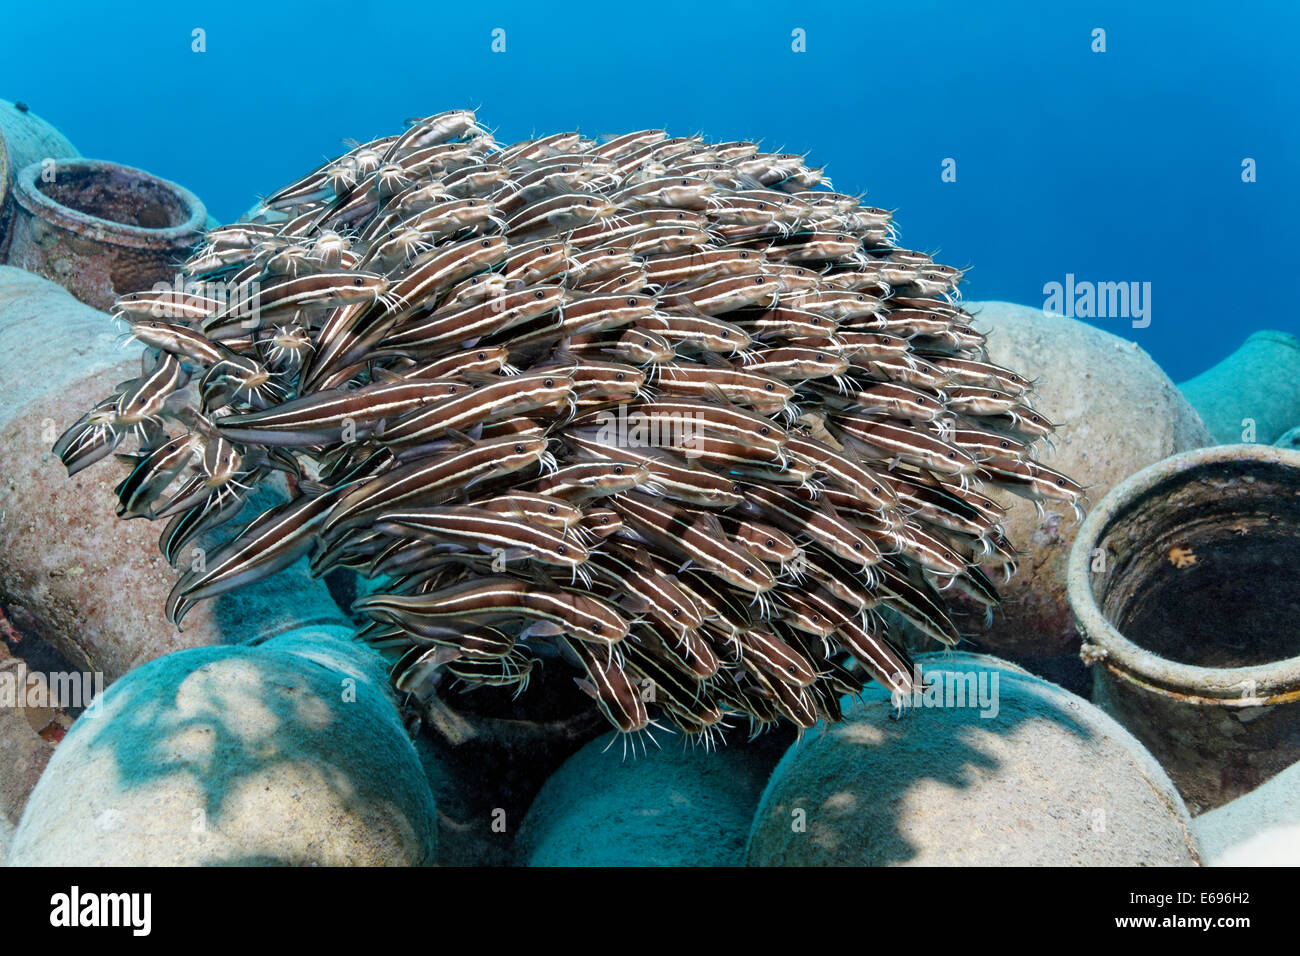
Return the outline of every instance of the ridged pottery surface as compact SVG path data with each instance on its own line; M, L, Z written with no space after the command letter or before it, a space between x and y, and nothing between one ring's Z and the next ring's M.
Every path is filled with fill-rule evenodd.
M1246 442L1272 444L1300 421L1300 338L1286 332L1267 330L1254 333L1232 354L1199 376L1180 384L1180 388L1207 424L1216 442L1230 444Z
M1216 807L1248 791L1300 758L1300 543L1300 452L1257 445L1217 446L1180 455L1141 471L1114 489L1089 517L1076 542L1069 573L1070 600L1086 639L1084 658L1094 664L1094 700L1133 732L1165 766L1195 813Z
M57 129L28 110L6 100L0 99L0 263L5 263L8 250L12 209L11 185L14 173L28 165L49 158L55 159L80 156L77 150Z
M1093 503L1132 472L1178 452L1210 444L1212 439L1197 414L1165 373L1136 345L1087 324L1028 307L1002 302L971 302L967 307L976 314L976 328L989 332L989 360L1008 367L1035 370L1038 383L1034 405L1058 427L1051 440L1056 452L1045 451L1042 462L1084 484ZM960 623L962 632L996 654L1029 664L1031 669L1081 693L1089 682L1077 656L1079 640L1065 592L1065 564L1080 523L1069 508L1047 501L1041 516L1032 503L1001 491L993 496L1012 509L1005 522L1008 536L1024 553L1017 574L1005 585L997 578L1004 602L987 628L980 608Z
M170 655L137 669L106 691L100 703L78 719L58 748L31 797L12 841L11 865L422 865L436 859L435 802L390 693L382 660L338 629L304 629L255 647L200 648Z
M186 258L205 230L207 213L200 199L182 187L137 169L98 160L76 159L57 163L50 171L37 162L15 172L13 192L15 204L9 262L62 284L79 299L99 309L110 308L119 296L174 281L179 263Z
M127 466L111 459L70 478L50 447L59 434L117 383L141 374L140 348L119 348L120 335L110 317L78 302L57 285L22 270L0 266L0 465L0 598L17 624L40 635L77 666L101 672L108 683L140 663L174 650L279 633L302 624L345 622L322 583L309 577L302 562L280 577L200 605L187 617L183 634L166 621L162 609L178 574L159 555L157 522L117 520L115 486L127 475Z
M877 691L846 707L847 721L810 735L790 749L774 771L757 810L745 857L749 865L986 865L1197 865L1199 857L1188 814L1170 780L1136 739L1100 710L1056 685L971 655L921 655L917 661L932 686L926 695L911 700L899 718L896 702Z

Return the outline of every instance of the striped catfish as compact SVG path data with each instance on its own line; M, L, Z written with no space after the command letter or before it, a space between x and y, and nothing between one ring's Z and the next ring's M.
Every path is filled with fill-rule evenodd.
M232 441L279 446L312 446L338 441L351 430L348 440L365 438L386 421L393 420L448 396L448 382L415 380L375 384L356 389L334 389L308 394L263 411L229 415L217 420L215 428ZM459 388L466 393L472 392L471 386L465 385Z
M957 476L968 475L976 470L978 462L962 449L931 435L903 425L869 417L845 413L838 413L831 416L831 421L837 431L850 440L851 444L879 460L906 462L944 475Z
M743 499L734 489L734 483L731 479L697 467L685 467L669 452L630 443L620 443L617 437L603 434L604 428L597 432L586 429L567 428L563 434L563 442L577 452L583 460L609 458L642 466L659 494L670 499L708 508L727 508L739 504Z
M588 559L588 551L582 544L554 529L499 514L491 510L469 506L432 506L418 509L380 512L372 526L377 532L395 537L412 537L429 542L454 544L467 548L475 548L494 555L499 552L505 561L525 558L576 571Z
M185 433L160 445L149 452L138 457L131 472L114 490L120 501L118 517L153 517L152 510L155 500L186 466L190 464L202 448L200 436Z
M534 286L479 303L455 307L447 311L438 310L425 317L397 324L378 344L377 355L394 354L425 354L454 345L505 332L529 321L562 308L569 296L561 286Z
M138 430L146 422L157 423L170 398L184 386L188 378L180 361L172 354L163 352L149 372L125 386L113 404L115 426L128 430Z
M395 419L378 438L387 446L409 446L422 444L442 438L448 430L466 430L486 421L508 417L573 398L572 380L560 372L546 371L506 377L481 386L462 395L449 396L427 404Z
M697 607L671 576L663 573L641 549L611 544L604 548L593 552L588 557L589 568L594 575L610 584L623 589L644 604L646 613L653 616L666 626L678 630L693 631L702 625L703 619Z
M514 490L470 502L471 506L488 510L495 513L562 531L568 531L578 526L584 516L584 511L578 507L552 496Z
M487 479L521 470L542 460L547 451L545 438L506 437L467 443L460 447L400 465L368 479L355 481L340 497L321 529L321 535L327 544L335 537L372 520L375 515L385 510L435 503L457 495Z
M608 604L594 598L566 591L540 587L535 583L502 576L491 576L468 580L436 591L414 595L372 594L355 601L352 610L375 619L400 624L406 619L446 622L461 619L488 621L521 618L529 621L528 633L535 635L566 636L601 647L614 647L627 636L629 623Z
M715 516L707 512L692 511L636 492L626 492L609 499L611 506L629 526L645 537L718 576L737 588L755 595L762 595L775 585L775 578L766 566L746 550L736 546L727 538Z
M802 536L812 539L843 560L865 567L879 561L881 556L877 546L851 523L828 506L815 503L810 492L807 499L802 498L797 489L787 490L741 482L746 498L762 517L797 537Z
M300 277L283 277L257 286L247 298L241 298L220 312L205 319L202 324L203 331L210 335L218 329L227 334L251 327L258 327L265 321L303 309L329 307L351 303L376 301L388 291L389 282L383 275L347 270L330 270Z
M532 482L527 488L531 493L550 496L569 502L584 502L622 493L647 483L650 477L648 469L644 464L611 459L578 462L561 468Z
M289 566L305 555L315 543L315 533L334 504L338 489L321 494L301 496L263 512L242 532L206 560L202 570L192 570L181 576L168 598L166 609L167 619L179 628L184 617L193 606L199 602L269 576Z
M598 708L621 733L635 733L647 727L650 721L640 688L606 650L593 647L585 642L562 635L563 643L577 659L585 674L585 678L574 678L576 684L596 702Z

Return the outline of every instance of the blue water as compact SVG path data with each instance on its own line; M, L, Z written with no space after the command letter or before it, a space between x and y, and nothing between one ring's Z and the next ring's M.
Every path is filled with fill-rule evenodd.
M1150 325L1136 329L1129 317L1095 319L1095 324L1139 343L1178 381L1214 364L1257 328L1300 329L1289 294L1299 227L1300 5L1293 2L1175 3L729 3L559 4L331 3L140 3L119 9L87 3L9 5L0 34L0 97L23 100L64 132L84 154L137 166L188 186L224 221L237 217L254 199L341 151L340 138L366 139L398 130L405 117L473 104L502 141L577 127L594 134L657 126L718 139L759 138L828 166L836 187L897 210L904 245L938 252L940 261L972 267L964 294L1042 305L1047 282L1150 282ZM492 29L505 29L506 52L492 53ZM206 30L206 52L191 51L193 29ZM956 160L956 182L941 181L943 160ZM791 51L794 29L806 32L806 53ZM1256 162L1257 182L1241 181L1245 158ZM1095 28L1105 29L1105 53L1091 50Z

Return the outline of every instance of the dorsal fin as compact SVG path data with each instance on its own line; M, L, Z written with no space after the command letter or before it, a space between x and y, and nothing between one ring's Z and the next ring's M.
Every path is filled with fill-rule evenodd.
M717 515L710 512L699 512L693 516L691 524L708 535L715 540L724 540L726 536Z
M534 368L537 370L550 367L571 365L574 366L581 364L581 360L568 349L568 339L564 339L559 346L552 354L552 358L543 365Z
M630 556L634 564L649 573L656 575L660 573L653 561L649 553L642 544L638 544L630 550Z
M446 438L455 444L461 447L471 447L476 444L476 440L469 435L455 428L448 427L444 429L443 433ZM476 426L479 430L481 435L481 426Z
M329 486L317 481L310 479L303 479L298 482L298 488L301 493L308 497L317 497L332 490Z
M735 366L719 354L714 352L704 352L702 358L705 365L722 370L735 371Z
M708 398L713 402L727 408L737 408L736 404L720 387L715 384L710 384L706 386L704 394Z
M548 590L553 591L559 590L555 581L543 565L533 562L530 568L530 574L534 581L540 586Z

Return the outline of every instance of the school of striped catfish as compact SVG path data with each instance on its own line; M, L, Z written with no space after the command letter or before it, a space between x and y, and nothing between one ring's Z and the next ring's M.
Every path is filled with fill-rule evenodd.
M524 690L539 658L562 658L612 726L627 735L668 723L708 747L739 720L754 734L784 719L802 729L841 718L841 700L873 681L908 696L918 676L897 635L907 625L948 646L961 640L943 594L954 588L991 612L999 601L995 578L1015 572L1017 555L988 486L1081 509L1083 489L1033 457L1055 427L1032 407L1033 382L990 361L957 292L963 272L901 247L891 213L839 192L802 156L648 130L594 140L574 131L500 146L469 110L408 120L404 132L360 144L272 194L240 222L210 230L174 288L126 294L113 313L145 347L142 373L96 404L54 446L71 474L113 454L131 467L117 490L120 517L166 521L158 547L180 574L165 611L176 627L195 604L274 574L306 556L315 576L346 567L376 581L352 609L369 621L359 635L389 657L396 689L417 697L486 685ZM287 482L291 497L249 520L243 508L253 490L270 480Z

